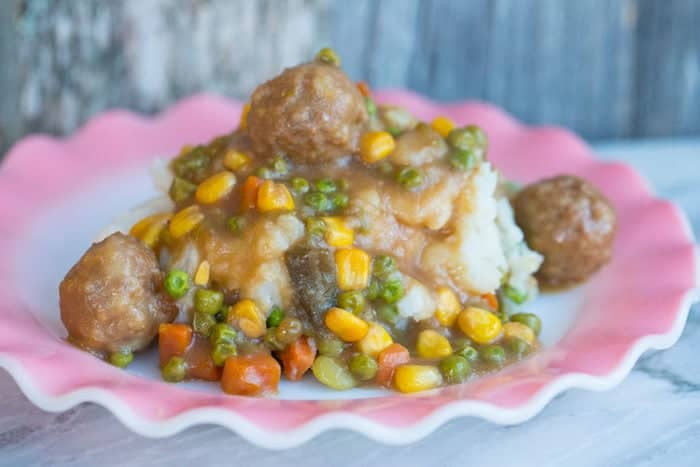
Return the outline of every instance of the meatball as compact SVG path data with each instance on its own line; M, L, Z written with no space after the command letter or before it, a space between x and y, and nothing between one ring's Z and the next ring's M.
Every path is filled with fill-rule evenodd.
M575 176L558 176L528 186L516 195L513 204L517 224L521 227L530 247L544 255L544 262L536 275L544 287L564 287L583 281L604 265L610 260L616 228L616 214L610 202L591 184Z
M69 334L69 340L76 345L102 355L118 352L131 352L143 349L153 340L161 323L173 321L178 312L176 304L172 302L162 289L163 276L154 253L136 238L119 233L115 233L99 243L93 244L66 276L59 286L61 318Z
M259 86L253 93L247 120L248 130L255 152L262 156L271 156L282 153L298 163L312 163L330 161L342 155L358 152L359 139L369 119L363 96L343 72L335 66L321 63L307 63L286 70L277 77Z

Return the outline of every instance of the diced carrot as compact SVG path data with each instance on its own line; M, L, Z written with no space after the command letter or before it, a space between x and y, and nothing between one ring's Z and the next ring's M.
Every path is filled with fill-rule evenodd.
M482 300L484 300L487 305L491 310L496 311L497 311L499 306L498 299L494 293L487 293L482 295L481 296Z
M363 96L368 97L370 97L371 93L371 92L367 83L363 81L358 81L357 83L357 87Z
M303 376L311 367L314 361L316 353L315 342L303 336L287 346L279 353L286 378L292 381L299 381Z
M199 335L195 335L193 343L187 351L184 358L188 368L187 373L188 378L205 380L210 381L218 381L221 377L221 370L215 365L211 356L212 347L208 339Z
M173 356L183 356L187 350L192 340L193 331L190 325L179 323L171 323L169 324L161 324L159 327L159 337L158 341L160 358L160 366L165 365Z
M397 343L394 343L380 352L377 358L378 364L378 370L376 376L376 381L378 385L390 386L392 381L395 369L400 365L408 363L410 359L409 351L403 346Z
M262 179L252 175L247 177L243 184L242 189L241 206L241 210L244 211L255 208L257 204L257 194L259 186L262 184Z
M221 381L221 386L223 391L229 394L237 395L256 396L264 394L277 392L281 373L281 369L279 363L269 354L261 353L251 355L230 357L226 360Z

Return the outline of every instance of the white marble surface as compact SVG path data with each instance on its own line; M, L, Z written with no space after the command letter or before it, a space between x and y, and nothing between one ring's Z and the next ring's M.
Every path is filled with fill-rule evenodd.
M557 398L534 419L519 426L501 427L473 418L465 418L451 422L420 442L400 448L384 446L347 431L330 432L298 448L281 452L266 451L253 446L224 429L208 426L193 428L168 439L152 440L132 434L104 409L93 405L84 405L60 414L45 413L31 405L19 391L10 376L0 370L0 466L69 465L73 466L154 465L180 466L191 465L269 466L302 465L306 467L343 465L420 466L437 465L512 466L698 466L700 461L700 311L697 305L679 342L670 350L646 354L625 381L615 389L602 393L571 391ZM700 236L700 140L600 145L599 150L603 158L621 160L632 164L647 177L661 196L676 201L688 215L696 235Z

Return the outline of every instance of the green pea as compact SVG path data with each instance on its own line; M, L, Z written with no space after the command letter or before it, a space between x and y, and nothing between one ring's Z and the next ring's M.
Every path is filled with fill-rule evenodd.
M173 357L162 367L161 372L162 377L165 381L174 383L179 382L185 379L187 368L185 361L180 357Z
M403 285L400 278L391 278L383 284L380 294L380 296L387 304L392 304L397 302L403 297L404 293Z
M485 151L488 145L488 139L486 133L479 127L475 125L469 125L464 128L472 135L472 138L477 147L478 147Z
M494 344L486 345L481 347L480 351L480 355L481 359L491 366L498 367L502 366L505 362L506 358L505 350L502 346Z
M212 315L215 315L221 308L223 304L223 293L214 290L206 289L199 289L195 292L194 301L194 305L196 311Z
M397 323L399 317L397 305L393 304L382 304L377 307L376 311L378 318L389 324L393 325Z
M175 176L169 190L169 196L175 203L179 203L184 201L191 197L195 193L197 186L183 178Z
M265 344L270 350L277 351L283 350L285 346L277 340L277 328L268 328L265 334L264 339Z
M361 291L346 291L338 294L337 302L339 307L351 312L355 314L359 314L365 309L366 301L364 296Z
M357 382L350 371L339 359L323 355L319 355L315 360L312 367L312 371L317 380L323 384L333 389L340 390L345 390L350 389L356 386Z
M336 181L338 189L338 190L342 191L346 191L349 189L350 185L349 181L346 179L340 179Z
M288 168L287 163L283 157L279 156L278 156L273 159L272 166L272 170L278 174L286 174L288 170Z
M219 342L214 345L211 353L212 359L215 365L220 367L224 365L227 358L232 357L237 355L237 348L235 342Z
M125 368L132 362L134 357L132 352L115 352L110 355L109 360L111 364L117 367L121 368Z
M392 175L394 172L394 167L390 162L386 160L382 160L376 165L378 169L383 175L388 176Z
M303 327L301 321L295 318L284 318L276 328L276 337L280 344L284 346L288 345L297 340L302 335Z
M332 201L329 198L325 193L315 192L309 192L304 195L304 203L315 210L322 212L331 210L333 207Z
M291 186L293 191L299 194L302 194L308 192L310 188L310 184L306 179L299 177L295 177L291 179Z
M541 322L540 318L536 315L531 313L517 313L510 316L510 321L517 322L524 324L530 328L535 334L535 335L539 336L541 329Z
M342 64L340 58L336 52L331 48L326 47L321 49L316 56L316 60L322 63L338 67Z
M458 169L463 170L468 170L474 167L478 161L478 157L472 149L453 149L450 153L449 157L449 161L452 166Z
M453 148L461 150L473 150L480 147L480 146L475 134L467 128L455 128L450 131L447 137L447 141Z
M471 374L471 366L467 359L458 355L451 355L441 360L439 367L442 374L445 380L448 384L457 384L462 382Z
M211 163L211 159L206 149L202 146L197 146L188 153L174 160L172 166L174 171L177 176L190 180L201 178L204 173Z
M206 313L199 312L195 312L194 315L192 324L194 331L204 336L209 337L213 328L217 323L214 316Z
M339 339L331 336L318 339L318 351L320 355L324 355L332 357L337 357L341 355L344 349L344 343Z
M241 232L244 228L247 222L245 218L240 216L231 216L227 221L227 227L232 233L237 234Z
M527 301L528 295L526 291L521 291L509 285L505 285L503 289L504 294L512 301L517 304L521 304Z
M177 299L182 298L188 291L190 287L189 278L188 274L182 270L174 269L167 274L164 283L164 287L166 291L172 298Z
M417 169L409 167L405 167L400 169L396 176L396 180L406 189L413 189L419 187L423 184L423 176Z
M530 347L528 343L524 340L520 338L516 337L512 337L505 340L504 343L510 353L519 358L523 356L528 352Z
M278 327L284 318L285 314L283 310L276 306L272 308L266 322L268 328L274 327Z
M219 323L212 326L210 333L210 343L214 345L225 342L231 343L235 342L236 338L236 331L229 325L225 323Z
M255 171L255 175L260 178L263 179L270 179L274 177L274 171L271 169L267 167L260 167Z
M478 357L478 352L472 345L471 340L464 338L456 338L452 343L453 350L454 354L464 357L467 361L472 362L476 361Z
M336 192L338 188L336 182L331 179L324 178L317 181L315 185L317 191L323 193L331 193Z
M318 218L311 217L306 219L305 224L307 233L310 235L314 235L318 236L323 235L326 229L326 224L322 219Z
M377 279L372 279L366 291L366 295L369 300L374 300L378 298L381 292L381 284Z
M365 101L367 110L367 112L370 118L376 116L377 112L377 107L374 101L369 97L365 97Z
M390 127L385 130L393 136L396 137L400 135L402 131L400 130L402 129L394 127Z
M393 257L385 255L379 255L374 258L372 265L373 271L373 275L378 278L382 280L386 280L397 271L398 267L396 261Z
M373 358L365 354L357 354L350 359L349 364L349 368L352 374L360 381L367 381L372 379L375 377L378 370L378 364Z
M330 201L333 207L332 208L333 210L337 210L345 208L349 203L349 196L345 193L335 193L330 197Z

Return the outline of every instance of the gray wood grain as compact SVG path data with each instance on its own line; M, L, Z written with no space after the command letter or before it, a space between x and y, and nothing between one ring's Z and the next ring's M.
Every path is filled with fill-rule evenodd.
M308 59L323 44L337 48L351 77L369 81L375 87L408 87L439 100L476 99L492 101L529 123L565 125L591 139L686 134L700 134L700 38L700 3L696 0L353 0L126 0L118 2L95 0L4 0L0 6L0 152L20 136L37 130L66 135L102 109L118 106L152 113L193 92L210 91L245 99L257 84L287 66Z

